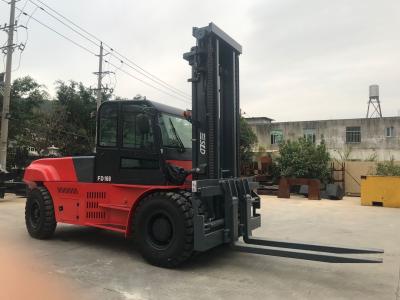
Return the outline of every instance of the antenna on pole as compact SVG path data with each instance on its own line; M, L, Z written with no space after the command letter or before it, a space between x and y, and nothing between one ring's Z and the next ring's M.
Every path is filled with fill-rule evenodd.
M366 118L374 118L374 117L378 118L382 118L382 114L379 97L379 85L374 84L376 85L370 85L369 88L369 99L367 111Z

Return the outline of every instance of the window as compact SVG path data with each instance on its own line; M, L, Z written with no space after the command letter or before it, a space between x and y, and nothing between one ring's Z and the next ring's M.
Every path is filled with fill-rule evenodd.
M122 146L127 148L144 149L154 149L154 137L150 119L149 116L141 112L138 112L134 106L130 105L126 105L123 109L122 116Z
M159 167L159 161L157 160L137 159L133 158L121 158L121 168L124 169L158 169Z
M163 113L160 118L160 124L162 135L163 145L167 147L178 148L182 147L185 148L192 148L192 124L184 118Z
M394 127L387 127L385 131L386 137L394 137Z
M271 145L278 144L283 141L283 135L281 130L275 130L271 132Z
M346 127L346 143L360 143L361 141L361 131L360 127Z
M106 105L101 108L100 112L99 125L99 145L102 146L115 147L117 144L117 119L118 115L117 112L118 108L117 105Z
M308 141L312 143L315 143L316 141L316 130L314 129L305 129L303 130L304 134L304 138Z

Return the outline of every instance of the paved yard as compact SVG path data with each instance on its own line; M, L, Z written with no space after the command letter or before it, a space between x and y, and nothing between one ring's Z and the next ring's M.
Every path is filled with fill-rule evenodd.
M0 200L0 281L2 285L0 299L31 299L212 299L387 299L400 300L400 209L376 207L363 207L359 205L359 198L347 198L341 201L312 201L301 198L285 199L263 196L262 203L263 227L255 232L259 236L291 240L339 244L357 247L385 248L384 264L329 264L231 252L228 247L221 247L197 257L181 269L171 270L156 268L145 263L135 249L119 235L95 229L62 225L58 227L53 240L41 241L31 239L26 232L24 222L24 199L8 195L5 200Z

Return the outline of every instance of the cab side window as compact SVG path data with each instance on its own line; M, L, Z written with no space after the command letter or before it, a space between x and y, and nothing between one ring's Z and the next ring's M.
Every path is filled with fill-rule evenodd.
M127 148L131 148L145 150L154 150L154 136L150 116L142 112L136 110L130 109L128 105L122 111L122 147Z
M99 146L113 147L117 147L117 133L118 113L118 109L117 105L109 105L103 106L100 111L99 122Z

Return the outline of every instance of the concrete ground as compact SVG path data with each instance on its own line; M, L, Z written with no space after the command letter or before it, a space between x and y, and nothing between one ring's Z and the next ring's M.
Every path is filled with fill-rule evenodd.
M9 194L5 200L0 200L0 299L182 299L374 299L400 299L400 209L360 206L358 198L346 198L341 201L313 201L302 198L283 199L267 196L262 196L262 217L263 227L254 233L260 236L279 239L338 244L356 247L385 248L384 264L329 264L232 252L228 247L220 247L197 257L176 271L151 266L144 262L136 250L120 235L96 229L63 225L59 225L53 239L46 241L34 240L27 235L24 223L24 198L18 198Z

